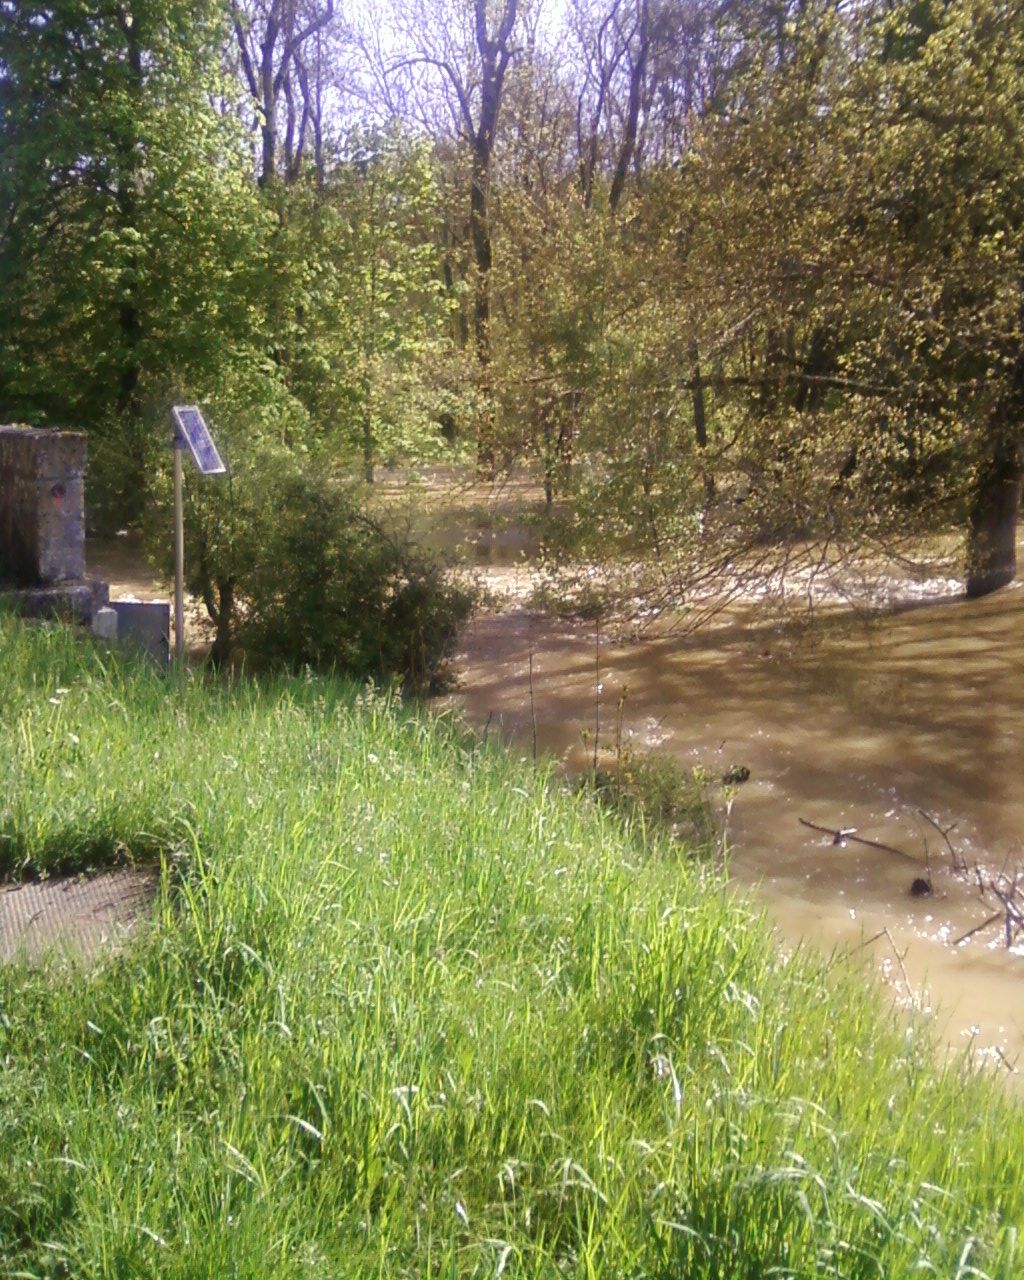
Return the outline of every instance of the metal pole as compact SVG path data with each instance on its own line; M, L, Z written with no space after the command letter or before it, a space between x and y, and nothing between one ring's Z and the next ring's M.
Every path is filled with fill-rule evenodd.
M184 652L184 616L183 593L184 553L183 487L183 475L182 452L185 443L177 435L174 442L174 460L173 479L174 485L175 587L174 610L175 643L174 648L176 662L180 664L183 660Z

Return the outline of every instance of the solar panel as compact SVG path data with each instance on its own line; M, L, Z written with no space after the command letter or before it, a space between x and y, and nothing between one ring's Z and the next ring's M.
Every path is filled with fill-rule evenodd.
M209 430L200 410L197 406L174 406L172 411L179 435L187 445L199 472L204 475L221 474L225 472L226 468L211 437Z

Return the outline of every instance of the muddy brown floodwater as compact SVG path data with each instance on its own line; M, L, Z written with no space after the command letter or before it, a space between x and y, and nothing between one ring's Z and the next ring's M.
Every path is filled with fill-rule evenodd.
M1002 928L993 926L957 947L953 942L999 907L948 870L950 860L940 835L918 812L958 826L950 838L967 859L994 869L1024 861L1024 771L1020 752L1024 724L1024 590L1014 586L982 601L955 599L925 604L866 623L837 616L796 637L760 621L754 607L734 612L720 625L695 634L600 646L603 743L610 748L617 701L627 689L622 723L635 747L655 747L718 776L734 765L748 766L751 779L737 789L728 824L731 875L761 900L787 946L809 938L829 949L866 947L901 999L932 1015L946 1041L1007 1064L1024 1061L1024 948L1008 950ZM531 745L530 653L538 745L577 769L585 766L582 730L594 731L595 628L561 623L514 608L478 617L463 639L456 702L477 725L489 720L520 745ZM849 843L842 847L799 824L800 817L892 845L920 859L920 866L894 854ZM912 898L910 883L925 872L925 848L932 860L934 896Z
M865 949L902 1000L929 1014L950 1045L1024 1068L1024 947L1008 949L1000 926L991 926L957 947L954 942L998 908L950 870L948 851L920 811L957 830L950 837L966 859L992 870L1024 864L1024 582L978 602L959 598L928 602L866 622L839 612L801 633L780 629L756 606L734 607L718 624L696 633L600 645L602 745L610 748L617 704L625 689L623 728L635 748L657 748L719 777L735 764L749 767L751 779L737 789L728 822L731 875L764 905L786 946L807 938L828 948ZM527 751L531 746L530 654L538 746L577 770L587 766L581 733L594 731L595 629L532 614L523 606L532 582L526 534L504 547L505 525L489 530L495 503L488 499L484 515L440 511L446 542L470 540L505 605L477 617L466 631L457 663L460 687L452 699L477 726L488 721ZM160 586L134 538L89 545L89 568L112 579L117 594L151 595ZM856 828L859 835L903 849L920 863L851 842L842 847L801 825L800 817L830 828ZM925 872L926 849L931 859L934 896L912 898L910 883Z

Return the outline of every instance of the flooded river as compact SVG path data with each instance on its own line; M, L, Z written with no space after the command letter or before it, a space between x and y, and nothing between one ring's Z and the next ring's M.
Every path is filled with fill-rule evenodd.
M601 645L599 659L604 745L610 747L617 701L626 690L623 725L635 748L655 747L719 777L735 764L748 767L751 779L737 789L728 824L731 875L762 901L787 946L808 938L826 947L865 948L903 1000L931 1014L948 1042L1024 1067L1024 949L1008 951L1003 929L995 924L958 946L954 942L1000 907L951 870L947 846L921 810L944 827L957 823L949 839L966 859L992 869L1024 862L1024 589L1015 586L982 601L948 600L920 606L867 623L840 616L795 636L763 623L754 607L734 612L719 625L692 635ZM462 641L457 702L477 725L488 721L527 749L532 741L530 658L538 745L576 768L586 767L582 731L594 732L596 675L595 628L559 623L516 609L478 616ZM912 856L831 839L800 824L800 818L831 828L847 828ZM912 897L912 881L926 874L930 857L934 895Z
M840 614L797 634L778 629L757 606L735 607L715 625L693 634L599 645L603 745L610 748L617 703L626 690L622 726L632 746L666 751L715 777L740 764L750 770L750 779L737 789L728 822L731 876L762 902L787 946L807 938L827 948L863 948L903 1000L933 1016L948 1042L1024 1066L1024 948L1009 951L998 923L954 945L1000 906L950 870L950 853L921 810L944 827L957 824L949 839L965 858L992 870L1024 863L1024 586L1023 582L981 601L934 601L865 622ZM538 746L576 768L586 767L582 731L594 732L595 628L531 614L522 604L530 575L514 539L509 548L487 542L485 560L513 559L521 567L491 570L495 585L518 585L504 606L478 615L464 635L458 660L459 689L453 700L478 727L487 722L528 751L532 742L530 659ZM133 539L91 544L90 568L112 579L116 594L150 595L158 585ZM902 850L911 858L849 841L843 846L801 824L801 818L828 828L856 828L859 835ZM930 857L934 895L911 897L911 882L924 874Z

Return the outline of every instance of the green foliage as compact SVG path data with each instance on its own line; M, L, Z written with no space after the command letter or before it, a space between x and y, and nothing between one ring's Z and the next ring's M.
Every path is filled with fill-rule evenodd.
M440 688L446 678L446 661L459 629L473 609L473 592L451 579L441 562L367 513L364 496L349 480L329 475L319 461L308 463L277 441L227 430L225 448L230 464L228 477L201 478L190 475L186 489L186 574L188 589L203 601L216 630L213 661L225 662L236 645L256 664L315 667L383 680L400 679L410 691ZM147 520L147 539L153 555L168 574L172 570L170 488L166 462Z
M715 84L673 145L638 147L627 199L611 210L599 171L591 190L566 149L577 90L535 50L514 67L487 196L488 322L475 338L487 361L472 360L468 303L474 294L466 160L395 125L350 127L319 151L320 170L258 188L226 66L228 11L216 0L142 0L107 8L73 1L0 5L0 288L0 416L84 426L94 435L94 497L106 524L139 518L173 398L197 399L260 425L261 443L360 467L369 480L380 463L439 457L474 419L487 426L481 456L530 460L581 556L640 554L687 592L706 567L784 559L792 542L843 548L957 521L977 543L984 514L1024 473L1022 332L1024 32L1018 10L997 0L765 6L726 6L693 29ZM656 23L648 111L653 123L669 37L685 16L668 7Z
M321 186L303 181L258 190L253 179L251 149L232 107L238 91L219 69L229 31L224 5L173 0L138 0L106 10L78 3L0 8L0 108L3 112L0 219L6 230L0 277L7 303L0 324L0 416L87 429L91 437L90 503L94 525L107 529L142 519L168 435L171 403L199 400L232 432L237 421L260 454L279 446L300 456L318 448L330 463L362 456L368 477L376 460L435 455L444 448L437 417L459 403L458 379L449 371L435 241L436 179L428 147L393 129L353 133L342 145Z
M366 478L372 480L377 463L439 456L446 449L439 428L439 416L455 407L445 403L445 371L450 359L446 334L449 308L442 291L435 231L439 210L436 168L429 146L395 127L352 131L341 140L335 164L321 187L298 185L280 197L284 211L278 251L296 265L297 274L288 300L293 319L285 322L287 349L283 356L291 389L308 408L321 438L335 455L360 457Z
M358 493L304 471L270 483L264 520L250 528L248 566L236 580L243 611L237 638L253 658L292 666L305 665L385 680L397 676L412 690L435 691L446 679L445 661L473 606L472 592L449 579L439 562L371 519L360 506Z
M1024 174L1020 167L1024 34L1019 14L992 0L961 0L942 6L862 4L841 12L826 2L786 7L785 22L756 7L723 12L716 28L737 54L681 153L670 163L649 162L614 220L597 200L586 209L571 189L530 189L504 196L510 215L498 261L510 274L503 376L512 445L536 453L573 506L568 525L578 554L653 560L652 584L664 595L730 587L737 571L771 577L801 544L811 563L841 551L959 523L971 539L976 515L1024 474L1021 239L1024 234ZM548 437L561 441L554 464Z
M527 457L540 466L550 507L556 495L571 494L583 427L598 384L608 306L607 254L615 251L613 229L599 211L585 210L573 191L560 188L552 193L524 194L513 189L501 199L502 252L496 268L496 288L503 324L495 355L494 383L501 414L500 446L507 457ZM598 442L586 439L589 452Z
M229 111L217 110L210 97L231 92L218 69L218 47L225 30L220 5L172 0L140 0L131 5L102 8L84 4L5 6L0 18L0 86L4 114L0 198L6 240L1 277L5 295L0 364L0 403L8 414L37 421L122 432L123 466L141 474L140 442L150 419L165 414L169 379L202 387L230 349L256 338L267 223L249 177L244 139Z
M42 868L103 841L147 854L162 846L164 878L152 925L122 954L87 970L54 956L43 970L0 966L0 1269L5 1275L329 1277L641 1277L888 1276L978 1274L1008 1280L1020 1275L1021 1110L990 1081L937 1065L927 1040L880 1010L862 972L803 952L781 955L768 930L700 864L554 785L553 780L428 718L334 680L302 677L257 682L167 678L57 628L32 628L1 619L0 852L6 867Z

